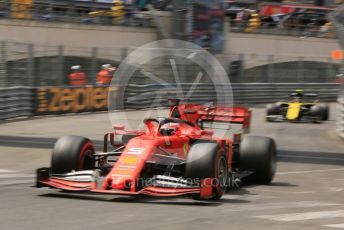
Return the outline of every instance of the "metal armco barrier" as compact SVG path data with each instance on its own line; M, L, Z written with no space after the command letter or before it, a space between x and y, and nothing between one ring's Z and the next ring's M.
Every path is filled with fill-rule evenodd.
M34 89L27 87L11 87L7 88L0 88L0 120L18 117L23 116L33 116L34 114L35 100Z
M220 86L222 89L230 91L232 88L233 96L233 104L238 105L245 104L249 105L271 103L288 98L289 94L296 89L303 89L307 92L319 93L319 100L326 102L335 102L338 96L340 88L340 84L326 83L246 83L244 84L238 84L224 85ZM139 109L151 107L153 103L156 107L163 106L167 106L166 98L177 98L181 95L186 95L192 87L192 84L183 84L179 85L130 85L125 88L124 99L124 109ZM189 99L190 102L201 103L214 102L220 105L223 100L222 96L230 96L230 94L217 95L215 86L210 84L199 84L191 90L194 90Z
M320 101L332 102L336 101L340 91L340 84L311 83L299 84L279 83L248 83L244 84L221 85L221 90L228 91L218 97L215 86L211 84L197 84L197 86L191 84L169 85L129 85L125 87L119 87L123 92L122 94L115 92L119 95L117 99L122 100L123 107L113 109L144 109L154 107L163 107L168 106L167 98L179 98L181 94L186 95L192 90L189 102L200 103L204 103L213 102L219 104L227 97L231 96L231 88L234 96L234 105L245 105L264 104L278 101L287 98L290 92L296 89L303 89L307 92L313 92L318 93ZM37 88L21 87L0 88L0 120L8 119L23 116L30 116L56 114L101 111L106 111L108 108L108 98L108 87L95 86L77 87L41 87ZM342 114L344 110L344 105L341 100L342 106Z

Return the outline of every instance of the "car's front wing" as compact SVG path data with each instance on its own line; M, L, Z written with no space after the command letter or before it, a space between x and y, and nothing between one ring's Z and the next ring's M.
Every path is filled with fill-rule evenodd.
M133 191L114 189L109 189L99 188L95 179L90 174L87 178L84 174L79 173L75 176L49 176L47 170L50 170L47 168L42 168L37 170L36 187L49 187L66 191L83 192L90 192L106 194L119 195L138 195L142 194L151 196L172 197L176 196L193 195L198 195L202 198L207 198L211 197L212 193L212 179L206 179L202 180L201 185L198 187L180 188L164 187L148 186L138 191Z
M266 118L267 121L278 122L298 122L302 123L313 122L319 122L322 120L318 117L310 116L302 116L299 118L291 120L286 118L284 115L267 115Z

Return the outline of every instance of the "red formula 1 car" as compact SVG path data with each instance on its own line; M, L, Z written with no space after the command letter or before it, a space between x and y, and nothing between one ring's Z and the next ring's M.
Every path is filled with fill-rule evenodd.
M235 133L232 138L215 137L214 130L205 129L205 124L217 122L225 125L230 123L240 124L243 131L248 131L250 124L251 112L248 108L238 107L231 108L218 106L214 107L192 104L182 104L177 100L170 108L170 115L166 118L153 118L145 119L146 131L126 131L122 125L114 125L114 132L105 134L104 139L104 148L102 152L96 152L92 143L89 139L77 136L66 136L59 139L55 145L52 155L51 168L41 168L37 170L37 187L46 186L63 190L80 192L85 191L98 193L124 195L135 195L142 194L154 196L175 196L186 195L199 199L219 199L225 191L227 186L233 186L238 182L246 179L255 183L269 184L274 176L276 168L276 149L274 141L268 137L250 136L242 138L242 133ZM107 146L111 144L111 151Z

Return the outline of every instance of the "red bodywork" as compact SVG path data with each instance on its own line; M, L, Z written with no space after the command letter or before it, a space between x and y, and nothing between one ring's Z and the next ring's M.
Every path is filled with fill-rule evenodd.
M212 191L211 182L212 178L206 179L202 181L199 187L195 188L172 188L148 186L139 188L137 181L142 177L142 173L147 162L158 162L160 156L169 153L173 153L173 157L186 161L190 146L194 140L209 140L218 143L221 149L228 151L228 168L232 169L232 146L234 142L240 141L241 133L235 134L235 140L224 138L219 138L214 136L214 131L202 129L200 124L203 122L221 122L242 124L243 132L248 132L250 126L251 112L249 109L241 107L210 107L202 105L190 104L181 104L170 107L169 119L173 122L178 120L175 134L167 136L161 133L159 123L156 119L145 119L146 131L125 131L123 126L118 125L114 126L115 131L112 133L107 133L104 138L104 154L107 150L108 140L115 149L122 147L123 151L118 158L109 172L101 182L94 181L84 182L69 180L51 175L45 178L38 176L37 180L40 185L48 186L64 190L79 191L88 191L108 194L131 195L143 194L157 196L174 196L192 194L200 194L200 196L205 198L210 196ZM115 137L122 134L126 135L130 134L136 136L122 146L114 141Z

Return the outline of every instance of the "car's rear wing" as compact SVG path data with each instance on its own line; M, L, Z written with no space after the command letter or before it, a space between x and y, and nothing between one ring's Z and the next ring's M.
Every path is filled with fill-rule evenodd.
M237 107L215 106L210 106L191 104L181 104L179 105L174 105L170 107L170 116L178 118L189 121L195 124L199 124L203 122L220 122L236 124L242 124L241 133L248 133L250 128L251 118L251 112L248 108L242 107Z
M251 116L251 112L252 111L247 108L243 107L224 107L218 106L220 107L214 107L207 111L208 110L201 110L198 112L199 116L199 121L202 122L206 121L211 122L221 122L238 124L242 124L242 133L248 133L250 129Z

